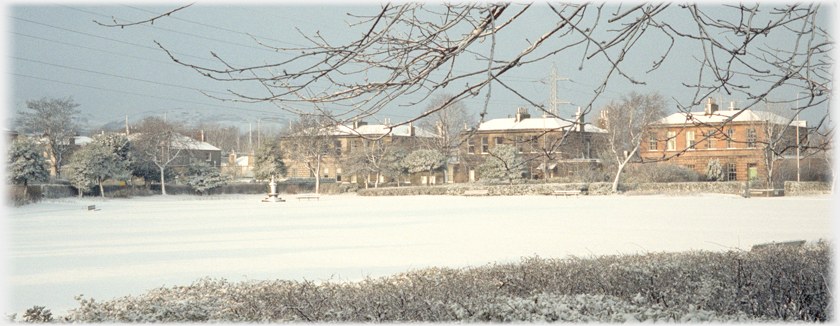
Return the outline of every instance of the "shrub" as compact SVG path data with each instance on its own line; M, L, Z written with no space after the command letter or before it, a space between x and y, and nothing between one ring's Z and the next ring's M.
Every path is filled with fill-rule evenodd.
M520 262L456 269L432 267L374 279L368 278L358 282L266 281L254 280L232 284L225 280L201 279L189 286L161 287L139 296L129 296L103 302L79 299L81 307L72 310L60 320L70 322L301 322L549 322L553 321L584 322L658 321L663 322L830 321L830 244L820 242L801 248L769 247L759 251L652 253L637 255L615 255L584 258L546 259L538 257L523 258Z
M701 179L700 174L693 170L679 165L668 163L655 163L653 164L636 164L627 169L623 178L623 183L633 184L634 183L660 183L683 182L695 182Z

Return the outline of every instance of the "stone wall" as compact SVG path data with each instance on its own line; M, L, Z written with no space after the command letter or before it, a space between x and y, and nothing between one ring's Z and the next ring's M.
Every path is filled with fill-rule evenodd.
M461 195L468 190L488 190L489 195L502 195L506 196L525 195L553 195L554 190L582 190L584 195L607 195L611 194L612 183L606 182L596 183L561 183L539 184L497 185L473 184L457 184L429 187L417 186L358 189L357 194L361 196L398 196L421 195ZM744 194L746 186L744 182L685 182L681 183L649 183L619 186L619 192L631 194L681 194L704 193L716 193L740 195Z
M744 196L746 189L746 183L738 181L731 181L727 182L685 182L663 183L642 183L627 187L630 194L634 193L643 194L685 194L708 193L730 194Z
M788 196L810 195L821 194L827 194L831 193L831 184L827 182L807 182L785 181L784 186L785 195Z

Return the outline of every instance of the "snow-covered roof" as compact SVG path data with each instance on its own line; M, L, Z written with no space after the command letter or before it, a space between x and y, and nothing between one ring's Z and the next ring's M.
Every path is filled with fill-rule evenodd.
M85 136L73 136L75 137L70 137L73 138L74 145L85 145L93 141L93 139L89 137Z
M698 123L705 123L712 124L721 123L730 118L735 114L742 110L720 110L716 111L710 115L706 115L705 111L687 113L683 112L674 113L658 121L659 124L680 125L687 123L691 124ZM748 109L744 109L742 113L733 119L732 122L754 122L767 121L777 124L784 124L790 121L789 125L793 127L807 127L807 121L803 120L792 120L778 115L774 113L763 111L755 111Z
M478 131L515 131L538 130L555 130L561 128L567 128L573 125L573 123L559 119L555 117L540 117L538 118L525 118L519 121L514 118L504 118L492 119L480 124ZM584 124L584 132L604 133L607 131L589 124Z
M220 149L208 143L196 140L192 138L186 136L180 135L178 139L174 143L171 147L176 148L191 150L206 150L213 151L217 150L220 151Z
M237 157L235 160L235 166L248 166L249 158L248 156L243 156L241 157Z
M387 135L389 132L389 127L382 124L377 124L375 125L362 125L355 128L351 126L341 125L334 130L333 135L357 135L359 134L367 136L376 136ZM393 127L390 131L393 136L411 136L409 125L400 125L402 126ZM437 137L437 135L429 131L422 128L414 127L416 137Z
M177 140L173 141L172 148L178 149L197 150L208 150L212 151L219 150L220 152L220 149L208 143L204 142L182 135L178 135ZM128 136L130 140L136 139L142 133L133 133Z

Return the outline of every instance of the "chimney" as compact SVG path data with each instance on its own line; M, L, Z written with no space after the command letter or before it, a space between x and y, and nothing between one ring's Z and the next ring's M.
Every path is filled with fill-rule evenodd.
M515 122L521 122L522 120L530 118L527 108L521 107L519 108L517 108L517 112L515 118Z
M718 111L718 106L713 98L708 98L705 107L705 114L707 115L711 115L717 111Z
M585 116L582 112L581 107L578 107L577 113L575 115L575 120L578 124L578 128L579 132L583 132L585 120Z
M735 103L734 101L730 101L729 111L734 111L735 109Z
M201 142L205 142L205 136L204 131L205 130L201 129L200 140Z
M363 121L356 119L353 123L353 127L354 129L358 129L361 126L367 125L367 123Z
M408 129L409 127L409 136L415 136L415 129L413 125L413 122L409 122Z

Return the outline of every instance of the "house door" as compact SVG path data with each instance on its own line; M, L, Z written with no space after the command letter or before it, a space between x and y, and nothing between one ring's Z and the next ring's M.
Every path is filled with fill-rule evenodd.
M754 182L758 180L758 176L757 167L755 163L751 163L748 167L748 177L750 182Z

